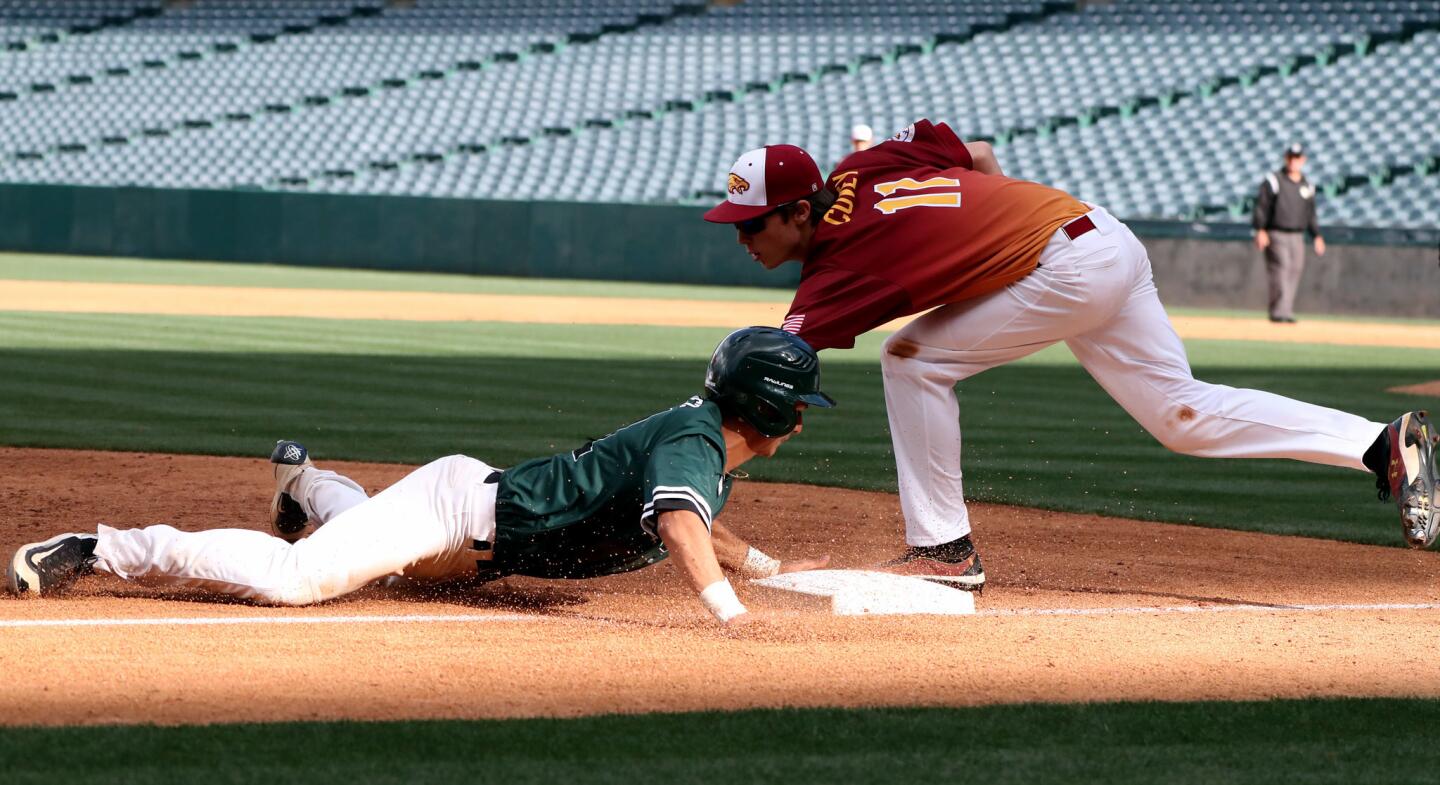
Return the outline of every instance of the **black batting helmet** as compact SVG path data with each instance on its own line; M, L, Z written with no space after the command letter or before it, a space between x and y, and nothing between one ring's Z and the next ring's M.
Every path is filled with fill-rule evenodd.
M799 418L794 406L801 402L816 407L829 408L836 405L835 401L819 389L820 377L819 361L816 352L799 337L776 328L766 327L750 327L733 332L718 344L709 365L705 383L708 398L716 402L725 413L739 416L766 437L779 437L794 431Z

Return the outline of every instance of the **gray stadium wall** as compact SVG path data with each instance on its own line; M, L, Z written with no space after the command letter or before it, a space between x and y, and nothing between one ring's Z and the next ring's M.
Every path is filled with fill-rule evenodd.
M1376 245L1374 240L1386 238L1383 232L1361 233L1370 243L1354 243L1354 233L1327 230L1327 248L1324 257L1314 256L1312 245L1307 239L1307 262L1296 301L1297 312L1395 317L1440 318L1440 252L1435 245ZM1243 238L1190 237L1184 238L1147 233L1143 222L1137 229L1148 250L1161 299L1168 304L1194 307L1266 310L1268 297L1265 266L1260 252L1252 246L1247 226ZM1335 241L1349 234L1344 242Z
M769 273L745 257L729 228L702 223L697 206L551 203L229 190L188 190L0 184L0 249L19 252L247 262L515 276L790 287L798 280L797 264ZM1336 229L1326 231L1331 246L1325 258L1311 256L1296 307L1302 312L1440 318L1440 269L1436 231ZM1170 305L1263 310L1266 299L1264 268L1244 226L1131 221L1148 248L1162 297Z

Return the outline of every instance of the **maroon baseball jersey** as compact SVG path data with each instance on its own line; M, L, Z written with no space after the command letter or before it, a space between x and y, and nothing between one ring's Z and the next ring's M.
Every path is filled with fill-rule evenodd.
M829 176L827 184L839 197L816 228L813 245L803 264L801 281L783 326L818 349L852 347L856 336L900 317L993 292L1033 272L1041 252L1059 226L1086 213L1089 209L1069 194L1037 183L975 172L967 148L947 125L921 120L880 145L847 156Z

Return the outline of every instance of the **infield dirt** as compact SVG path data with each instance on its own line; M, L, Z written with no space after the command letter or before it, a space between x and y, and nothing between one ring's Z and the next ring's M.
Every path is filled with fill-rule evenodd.
M375 589L310 609L279 609L92 578L66 596L40 600L0 599L0 722L7 724L152 723L170 724L303 719L472 718L797 706L958 705L1027 701L1176 700L1355 695L1440 697L1440 682L1428 677L1440 635L1440 608L1315 608L1330 605L1440 604L1440 554L977 504L972 511L990 582L975 617L844 618L773 606L741 588L761 622L738 636L716 629L672 565L585 583L518 579L432 591ZM164 522L188 529L234 526L262 529L270 491L269 466L262 460L0 447L0 550L65 531ZM742 482L722 515L731 526L780 558L830 553L840 567L867 567L900 549L903 529L896 498L888 494ZM258 623L228 626L17 626L17 622L250 617ZM281 624L260 619L416 615L457 617L455 623ZM406 474L406 466L332 463L374 491ZM516 613L539 618L475 624L475 615ZM1356 474L1357 495L1370 485Z

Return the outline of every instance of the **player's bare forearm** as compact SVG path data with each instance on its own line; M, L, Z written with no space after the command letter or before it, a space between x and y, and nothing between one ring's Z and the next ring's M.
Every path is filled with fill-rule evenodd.
M711 532L713 549L720 564L728 570L738 570L744 562L750 545L731 530L718 522L713 522Z
M661 513L657 531L671 556L686 574L693 588L698 592L725 577L721 569L711 537L699 516L688 510L673 510Z
M725 526L717 522L712 525L712 540L717 557L725 569L737 572L747 577L767 577L773 574L825 568L829 563L830 555L778 561L766 554L754 552L751 545Z
M983 174L996 175L1003 175L1002 169L994 153L993 147L989 143L981 141L964 142L964 144L971 157L973 170Z
M699 599L719 622L728 626L739 626L747 623L749 614L724 575L717 559L710 534L697 514L688 510L675 510L662 513L656 529L668 551L686 574L693 588L699 595Z

